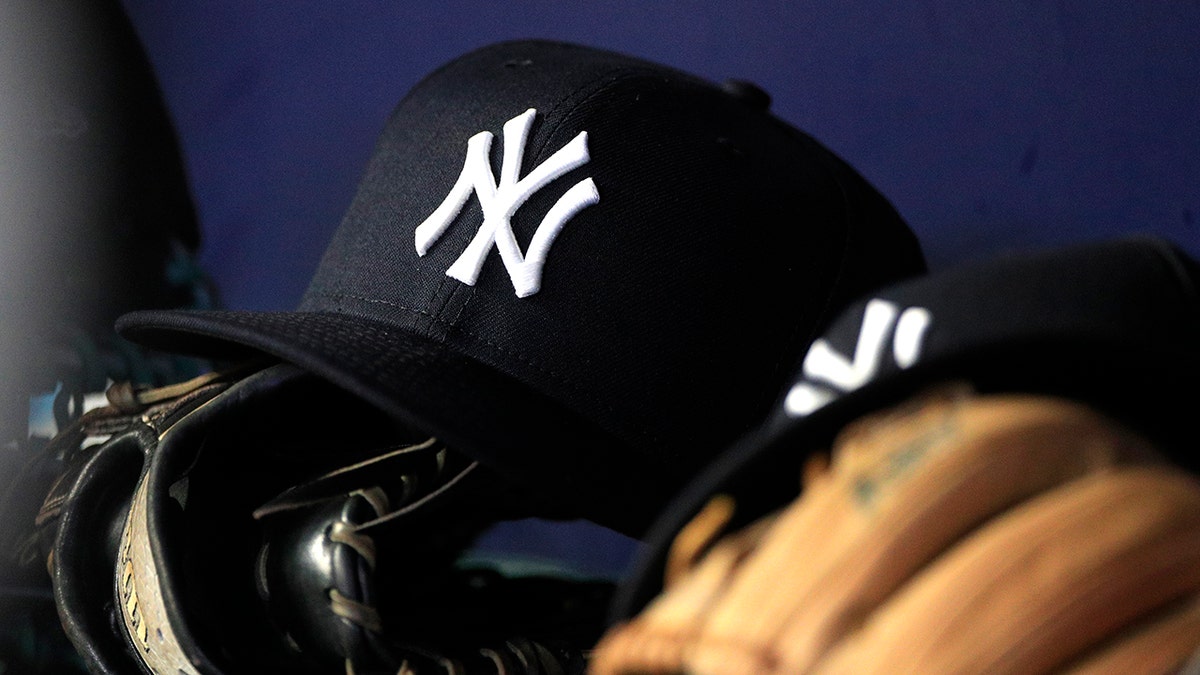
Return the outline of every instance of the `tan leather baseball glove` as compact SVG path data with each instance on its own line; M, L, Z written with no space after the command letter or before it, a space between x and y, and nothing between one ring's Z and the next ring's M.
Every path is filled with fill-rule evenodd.
M1086 406L1067 399L1023 394L981 395L956 386L915 398L896 408L863 418L842 430L826 460L810 461L799 498L785 508L735 532L720 532L737 505L720 494L677 536L667 566L666 590L632 620L612 628L597 646L591 665L593 675L645 673L741 674L760 673L1020 673L1174 673L1185 666L1200 643L1200 480L1160 460L1148 442Z

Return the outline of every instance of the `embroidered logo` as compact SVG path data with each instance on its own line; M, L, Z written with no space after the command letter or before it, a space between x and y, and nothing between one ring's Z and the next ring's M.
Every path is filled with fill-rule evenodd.
M542 271L548 251L566 222L582 209L600 201L596 186L590 177L580 181L566 191L548 211L536 229L527 251L522 253L512 230L511 219L519 207L533 194L567 172L588 162L587 133L583 130L569 142L523 177L519 177L525 147L536 113L536 109L530 109L505 123L503 129L504 145L500 176L498 182L491 169L490 152L493 134L484 130L469 139L462 172L443 202L415 230L415 246L419 255L423 257L448 228L474 192L483 210L483 222L465 250L446 271L446 275L473 287L492 245L497 248L518 297L528 297L540 289Z
M890 350L892 360L899 369L909 368L920 359L926 333L932 321L932 314L923 307L908 307L902 310L894 303L873 297L866 305L854 353L850 358L838 353L825 339L818 339L810 347L802 364L802 378L789 391L784 400L784 410L790 417L805 417L841 395L860 388L873 380L883 368L886 355Z

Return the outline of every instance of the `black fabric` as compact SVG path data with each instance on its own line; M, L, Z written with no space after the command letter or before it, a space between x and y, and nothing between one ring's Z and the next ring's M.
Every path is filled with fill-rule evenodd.
M867 303L882 298L898 308L922 307L932 316L917 360L903 368L886 348L872 378L848 393L829 388L835 398L804 417L785 410L786 390L766 423L734 444L681 492L649 530L648 543L613 606L612 622L632 617L660 590L664 560L672 539L714 494L732 494L739 504L735 527L777 508L798 496L802 464L812 452L827 448L843 425L867 413L887 407L932 384L952 380L969 382L982 392L1013 391L1059 395L1085 402L1154 440L1172 460L1193 471L1200 470L1200 455L1195 444L1193 387L1200 375L1200 269L1195 261L1166 241L1142 237L1085 243L1059 249L1009 254L886 287L849 306L821 336L840 354L854 356ZM793 384L825 385L805 374L802 364L793 377Z
M761 110L761 104L674 70L608 52L549 42L515 42L490 46L464 56L425 79L400 103L386 126L352 204L296 312L271 314L155 312L125 316L117 323L124 336L159 348L229 356L231 343L275 354L337 382L514 477L553 482L587 517L636 535L669 494L722 447L760 421L795 359L837 308L871 288L925 270L917 241L889 204L849 167L812 139ZM425 256L417 256L413 231L447 196L463 168L468 137L492 131L491 168L498 177L504 148L503 124L531 107L538 111L524 154L522 177L584 131L591 159L534 194L513 217L512 228L523 253L547 210L572 185L591 177L600 199L568 220L549 250L538 293L518 298L498 251L490 251L473 286L445 275L483 222L480 203L475 195Z

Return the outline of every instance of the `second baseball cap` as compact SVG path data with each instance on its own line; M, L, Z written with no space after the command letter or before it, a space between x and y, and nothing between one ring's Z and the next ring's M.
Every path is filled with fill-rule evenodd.
M765 422L714 460L667 507L645 537L647 543L613 606L614 621L631 617L661 589L664 565L673 539L715 494L731 495L738 504L734 529L794 500L800 490L802 467L811 454L829 449L842 428L860 417L895 405L935 384L964 381L980 392L1018 392L1058 396L1080 401L1154 441L1169 459L1191 471L1200 471L1200 458L1194 450L1194 398L1188 394L1200 377L1200 265L1179 247L1162 239L1141 236L1079 243L1054 249L1008 253L882 287L848 306L813 343Z

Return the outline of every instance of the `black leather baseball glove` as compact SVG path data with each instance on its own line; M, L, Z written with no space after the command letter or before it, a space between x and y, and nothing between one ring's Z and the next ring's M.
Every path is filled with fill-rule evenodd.
M68 634L93 673L213 673L266 672L582 673L585 652L599 636L611 583L549 575L520 577L460 562L461 555L481 532L498 521L542 514L535 500L485 467L409 429L352 396L292 366L277 363L246 374L217 372L171 388L139 391L122 384L109 389L109 406L90 412L52 440L66 467L37 518L59 612Z

